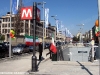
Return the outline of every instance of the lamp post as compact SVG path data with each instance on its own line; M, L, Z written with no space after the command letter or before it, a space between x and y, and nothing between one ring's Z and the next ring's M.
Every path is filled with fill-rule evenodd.
M37 3L38 5L42 5L43 11L43 51L44 49L44 34L45 22L45 17L44 16L45 12L44 14L45 10L44 5L45 4L47 3L43 1L44 2ZM46 30L46 29L45 28L45 30Z
M65 44L66 42L66 29L65 31Z
M57 19L56 18L57 15L53 16L50 17L53 17L55 21L59 20ZM56 27L55 37L55 41L56 41L57 29Z
M99 33L100 31L100 0L98 0L98 22L99 26L98 24L99 28ZM100 75L100 33L98 37L99 43L99 75Z
M82 31L84 24L81 24L76 26L80 26L80 42L81 44L83 40L82 37Z
M10 31L11 29L11 23L12 11L12 0L10 0ZM11 38L9 34L9 58L11 58ZM9 31L9 33L10 33L10 32Z
M37 11L37 3L35 1L33 4L33 46L34 50L33 50L32 63L32 72L36 72L37 70L37 58L35 54L35 48L36 50L35 43L35 29L36 23Z

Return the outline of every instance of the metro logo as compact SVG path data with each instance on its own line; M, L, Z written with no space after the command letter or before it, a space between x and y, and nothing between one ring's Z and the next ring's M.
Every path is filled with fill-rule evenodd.
M25 19L30 20L32 19L32 15L33 9L32 7L22 7L21 10L21 20L27 20Z

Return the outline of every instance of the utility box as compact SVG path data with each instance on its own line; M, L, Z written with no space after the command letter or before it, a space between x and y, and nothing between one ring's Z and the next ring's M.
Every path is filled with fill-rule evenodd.
M88 62L89 54L89 53L91 49L91 47L80 47L74 46L76 47L66 47L63 51L64 62L65 61L77 61L84 62Z

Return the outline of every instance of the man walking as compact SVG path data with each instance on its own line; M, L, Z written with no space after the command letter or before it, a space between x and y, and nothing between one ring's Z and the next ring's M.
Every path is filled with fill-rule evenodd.
M51 55L52 51L50 50L51 44L51 42L49 46L49 51L46 55L46 57L49 53L50 54L50 58L51 60Z
M40 42L39 45L39 60L42 60L42 54L43 50L42 46L42 42Z

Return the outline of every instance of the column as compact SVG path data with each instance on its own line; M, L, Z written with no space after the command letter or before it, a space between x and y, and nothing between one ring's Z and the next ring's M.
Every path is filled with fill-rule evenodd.
M44 30L45 31L44 35L45 33L45 37L47 37L46 34L46 26Z
M28 30L29 33L29 37L30 35L30 30L31 30L30 26L31 24L29 19L28 27L29 29L28 28L29 32Z
M1 21L1 33L2 35L2 30L3 18Z
M24 21L24 25L23 28L24 26L23 30L24 30L23 32L25 36L25 20Z

